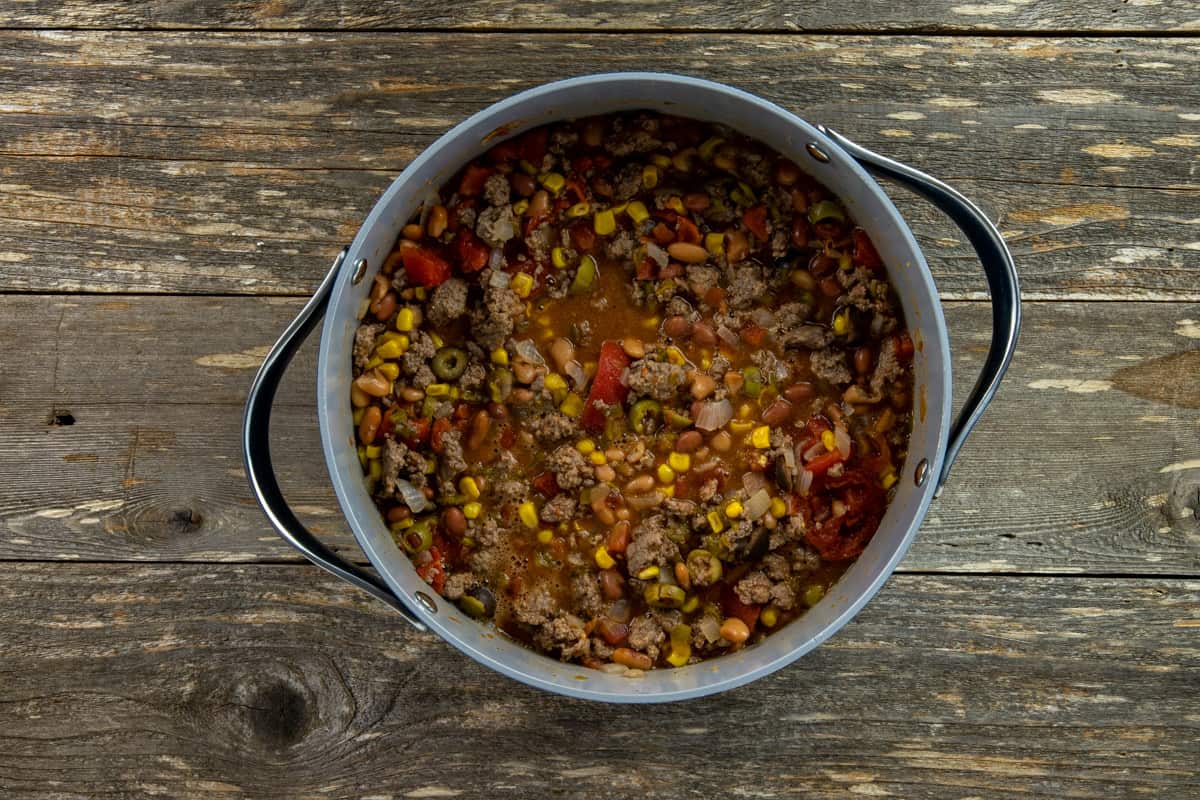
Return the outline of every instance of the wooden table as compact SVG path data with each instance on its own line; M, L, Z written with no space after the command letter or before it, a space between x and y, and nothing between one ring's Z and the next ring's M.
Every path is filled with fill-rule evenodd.
M0 796L49 798L854 797L1200 797L1200 37L1200 9L1193 0L842 2L559 3L309 1L148 3L28 0L0 7L0 292ZM606 707L538 693L484 670L432 636L414 634L387 608L305 564L274 535L247 490L236 438L251 372L392 177L431 140L470 113L523 87L576 73L655 68L709 77L748 89L954 183L1001 223L1024 281L1026 325L1010 374L896 576L857 619L813 655L752 686L691 703L646 708ZM308 346L287 380L275 426L285 489L308 523L342 551L360 558L332 494L318 446L313 398L314 348ZM958 397L974 378L990 335L983 277L963 238L924 203L896 192L932 264L948 313Z

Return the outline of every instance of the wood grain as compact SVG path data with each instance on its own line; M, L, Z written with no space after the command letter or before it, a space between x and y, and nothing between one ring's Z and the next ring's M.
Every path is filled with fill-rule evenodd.
M0 559L269 560L297 557L270 530L245 485L237 442L245 391L263 353L303 302L297 299L179 297L9 296L0 326L0 342L22 342L4 356L7 367L0 388L0 473L10 477L0 487ZM1200 353L1195 338L1200 306L1184 304L1028 303L1021 347L995 403L967 444L945 493L935 505L903 568L913 570L1127 574L1200 574L1200 413L1193 401L1200 393ZM303 517L333 544L360 559L332 494L316 431L314 400L315 344L306 344L281 389L273 430L282 484ZM990 314L984 303L949 304L956 397L963 397L977 374L990 337ZM71 414L74 425L52 425L54 411ZM45 330L31 340L23 331Z
M674 3L651 0L604 2L511 3L494 0L415 2L408 0L347 0L334 4L310 0L276 0L269 2L195 0L153 3L29 0L0 10L0 27L65 28L188 28L278 30L303 29L498 29L612 31L648 30L739 30L854 31L870 32L995 31L1161 32L1198 29L1200 20L1194 5L1183 0L1160 0L1140 3L1084 4L1053 0L1031 3L932 1L917 3L898 3L870 0L850 4L828 0L799 5L783 2L719 3Z
M431 636L414 634L385 606L309 567L70 565L0 565L0 623L9 645L0 652L5 688L0 710L0 792L7 797L69 799L150 796L198 798L531 797L697 798L742 796L839 798L856 795L938 798L1194 796L1200 789L1200 654L1188 632L1199 624L1200 586L1196 581L897 576L862 613L827 644L774 676L714 698L651 708L605 706L541 694L486 670Z
M1200 105L1196 39L1105 39L705 35L647 36L470 34L454 38L454 59L444 60L445 36L434 34L8 32L0 33L0 104L0 290L299 294L315 284L329 257L348 240L392 175L455 121L523 87L592 69L664 69L702 75L749 89L956 184L999 220L1019 259L1028 298L1199 300L1200 252L1195 249ZM930 209L899 192L896 196L933 263L946 298L981 298L979 271L961 235ZM522 54L500 78L485 82L499 53Z

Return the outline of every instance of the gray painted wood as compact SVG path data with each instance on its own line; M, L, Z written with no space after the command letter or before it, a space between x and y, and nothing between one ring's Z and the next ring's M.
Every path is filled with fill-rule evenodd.
M245 391L263 354L301 304L301 299L11 296L0 324L0 342L20 342L9 356L0 415L0 473L11 476L0 488L0 559L271 560L296 557L271 531L244 483L238 440ZM904 570L1130 574L1200 574L1200 490L1198 305L1141 303L1028 303L1021 347L999 396L964 451L944 495L936 502ZM360 559L330 489L316 429L314 399L315 345L307 344L285 380L273 426L283 486L314 530ZM979 369L990 335L990 310L981 302L948 305L956 396L963 397ZM49 425L53 410L72 414L73 426ZM33 339L23 334L41 325L48 333Z
M147 3L28 0L0 11L0 27L281 29L340 29L447 28L468 31L480 29L601 30L607 31L697 29L895 32L928 31L1027 31L1162 32L1198 29L1200 18L1193 4L1180 0L1155 0L1137 3L1074 3L1067 0L1050 0L1037 3L930 1L918 3L894 3L881 0L847 3L830 0L801 4L779 2L719 3L671 3L658 1L512 3L489 0L414 2L407 0L350 0L333 4L310 0L229 3L210 0Z
M804 797L1005 798L1015 796L1185 798L1200 792L1200 653L1194 646L1200 600L1198 581L1048 578L896 576L861 614L827 644L778 674L717 697L663 707L616 707L568 700L534 691L487 671L429 635L415 635L387 607L309 567L205 565L8 565L0 565L0 625L8 644L0 652L5 701L0 704L0 795L61 800L157 796L187 798L453 798L608 797L619 798Z
M330 256L348 240L390 178L435 137L474 111L534 83L600 69L667 69L713 77L753 91L956 184L999 221L1017 254L1028 298L1199 300L1200 251L1195 250L1199 188L1193 168L1200 143L1196 39L1127 39L690 35L672 37L484 34L457 36L447 60L445 34L141 33L0 32L0 89L6 107L0 134L0 287L18 290L300 294L314 285ZM981 298L982 280L961 235L921 202L896 194L932 261L946 298ZM522 54L498 79L483 82L500 52Z

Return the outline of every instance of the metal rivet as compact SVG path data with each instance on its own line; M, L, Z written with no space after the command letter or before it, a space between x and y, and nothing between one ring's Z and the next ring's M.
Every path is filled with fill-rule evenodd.
M359 284L364 278L368 268L368 263L366 259L359 258L355 263L355 270L352 276L352 284L355 285Z
M437 612L437 607L433 599L424 592L419 591L414 594L418 600L425 608L428 612L436 614Z
M808 142L805 147L810 156L816 160L823 163L830 163L830 157L822 150L818 146L815 142Z
M915 483L918 487L923 486L928 476L929 466L927 459L923 459L916 465L915 476Z

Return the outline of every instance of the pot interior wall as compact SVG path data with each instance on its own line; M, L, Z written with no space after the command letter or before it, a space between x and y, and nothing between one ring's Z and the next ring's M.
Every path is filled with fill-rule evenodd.
M364 551L389 584L445 639L480 662L521 681L572 696L623 702L650 702L694 697L732 687L773 671L816 646L845 623L884 582L909 545L927 509L945 445L950 408L948 343L937 293L915 240L886 195L862 169L807 123L765 101L718 84L670 75L627 73L574 79L530 90L482 111L446 134L412 163L381 198L354 240L335 291L322 335L318 381L318 408L326 458L339 500ZM370 279L351 284L355 261L366 258L370 277L390 251L406 219L460 166L501 140L548 121L640 108L730 125L784 153L837 194L876 243L901 298L915 345L916 409L912 442L897 494L870 546L819 605L763 642L741 652L680 669L654 671L636 680L613 676L543 657L472 621L438 596L417 576L406 556L394 545L367 492L355 452L349 400L350 355L357 306L370 289ZM917 463L928 459L930 479L921 488L913 481ZM828 163L815 160L804 147L814 141L831 157Z

